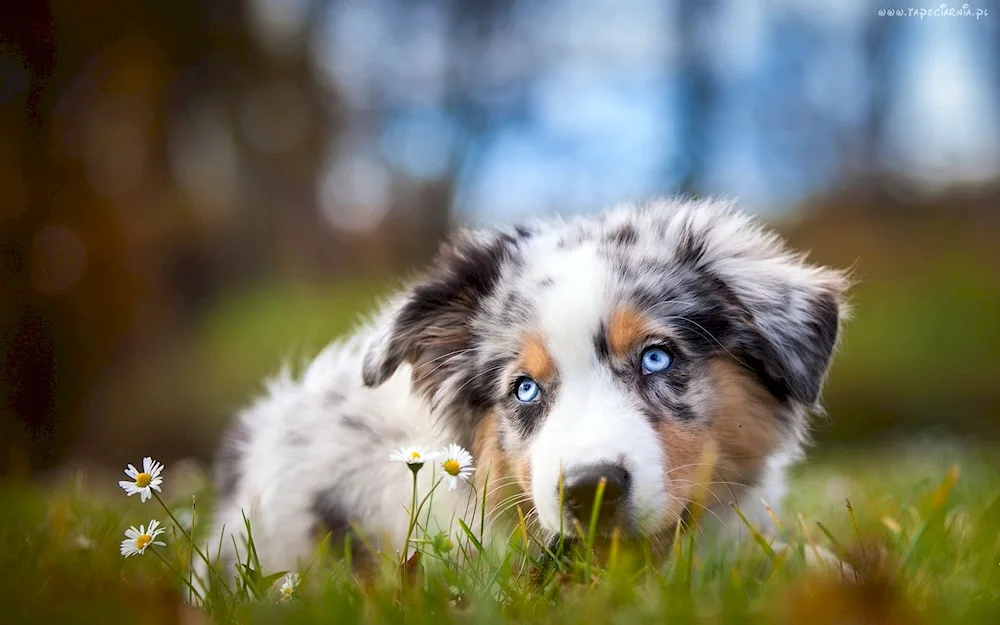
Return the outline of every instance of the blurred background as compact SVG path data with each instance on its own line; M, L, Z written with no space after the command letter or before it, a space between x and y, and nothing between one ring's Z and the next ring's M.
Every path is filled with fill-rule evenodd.
M217 0L38 2L3 9L0 42L0 474L36 474L76 460L120 466L141 456L210 459L223 425L283 363L298 363L350 326L400 278L427 261L448 229L548 214L593 211L618 202L674 193L734 195L821 262L856 269L855 312L824 396L830 417L817 421L816 438L827 449L927 436L1000 440L1000 8L984 0L964 4L868 2L584 0Z

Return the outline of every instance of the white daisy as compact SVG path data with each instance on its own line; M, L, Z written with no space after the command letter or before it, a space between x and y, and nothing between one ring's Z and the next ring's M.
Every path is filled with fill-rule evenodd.
M120 549L121 555L127 558L134 555L139 555L143 554L146 548L152 545L166 546L164 542L154 540L166 530L159 526L159 522L154 519L149 522L148 530L145 526L140 525L138 529L134 526L132 526L124 532L128 539L122 541Z
M438 457L439 453L428 453L425 447L407 446L395 450L390 456L390 460L394 461L405 462L413 472L419 471L423 464Z
M442 470L444 481L448 484L448 488L451 492L457 488L459 479L468 481L473 473L474 469L472 465L473 459L470 453L460 446L456 444L451 444L437 455L443 457L442 464Z
M289 602L298 586L300 580L298 573L290 573L285 576L282 584L279 589L280 595L280 600L283 602Z
M160 485L164 479L160 476L164 466L148 457L144 457L143 462L143 468L141 472L130 463L124 472L132 481L119 481L120 486L129 496L139 493L142 503L153 497L151 490L160 491Z

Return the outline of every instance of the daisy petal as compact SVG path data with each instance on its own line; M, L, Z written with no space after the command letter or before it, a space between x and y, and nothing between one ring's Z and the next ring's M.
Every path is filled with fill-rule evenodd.
M448 483L448 490L453 491L458 487L459 480L469 481L475 469L472 465L473 459L470 453L459 445L455 444L450 444L438 453L444 458L441 464L441 468L442 478Z

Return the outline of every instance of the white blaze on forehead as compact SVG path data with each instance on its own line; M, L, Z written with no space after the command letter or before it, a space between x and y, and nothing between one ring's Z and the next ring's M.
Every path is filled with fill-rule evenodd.
M551 285L540 289L538 310L540 329L560 369L587 366L595 356L592 339L604 316L607 297L608 269L606 261L598 255L594 246L584 244L568 250L553 250L537 263L551 280Z
M663 481L663 453L657 435L631 396L631 391L617 383L611 370L597 356L594 337L614 306L610 287L611 270L607 262L592 245L584 244L568 250L552 250L536 265L546 270L538 276L551 278L552 283L538 291L539 331L555 364L559 381L551 406L531 447L532 494L541 522L551 530L559 529L558 488L561 469L565 474L578 467L606 462L623 464L633 477L631 502L636 521L643 527L657 527L668 504Z

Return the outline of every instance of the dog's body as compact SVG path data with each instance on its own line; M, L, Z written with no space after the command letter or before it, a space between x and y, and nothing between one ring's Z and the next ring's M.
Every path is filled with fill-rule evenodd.
M600 514L602 532L614 526L629 536L654 540L670 534L678 521L703 506L712 511L703 518L730 518L729 502L737 502L756 522L767 523L760 498L778 506L783 495L785 467L799 457L807 436L807 416L816 404L844 314L844 275L811 265L784 250L781 241L725 202L676 200L616 208L600 216L532 223L523 227L461 233L444 247L432 270L386 305L378 317L345 342L328 347L296 381L286 374L271 383L267 395L238 417L220 457L216 542L223 525L242 545L243 513L251 519L256 547L266 570L290 569L311 553L317 537L332 532L337 540L355 524L382 550L400 549L407 527L412 484L406 466L387 460L393 448L418 444L434 450L454 441L472 451L477 468L474 481L481 494L484 480L512 489L547 539L561 530L572 535L575 519L589 519L594 484L604 476L607 495ZM456 527L455 519L478 515L470 483L453 491L437 488L430 516L432 532ZM486 497L491 521L503 517L500 488ZM439 473L427 467L419 473L424 494ZM229 535L221 543L227 560L236 555ZM564 506L560 509L559 480L564 480Z

